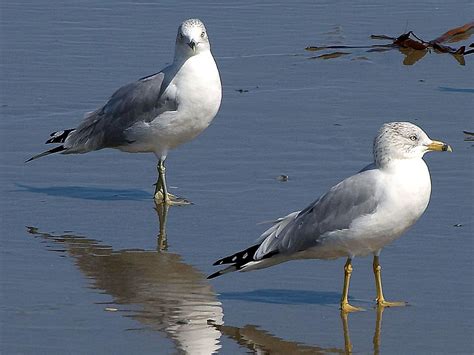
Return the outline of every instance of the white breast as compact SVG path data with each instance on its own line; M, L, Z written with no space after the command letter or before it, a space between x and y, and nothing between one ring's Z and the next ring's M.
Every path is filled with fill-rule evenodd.
M390 166L382 170L381 174L385 180L385 185L391 187L384 190L383 201L374 214L357 219L349 228L348 239L350 243L348 244L354 255L363 255L375 252L399 237L419 219L427 207L429 202L431 191L431 182L428 168L422 159L397 160Z
M139 122L133 126L130 140L140 142L135 144L127 145L119 149L136 152L153 152L159 157L166 156L168 151L194 138L207 128L215 116L220 106L222 93L219 73L215 62L210 51L206 51L182 61L178 61L164 70L165 76L171 78L160 98L160 104L164 107L169 107L169 110L162 112L150 122Z
M206 52L190 58L182 65L165 91L164 96L169 97L177 102L177 110L161 114L152 124L154 132L157 151L163 150L166 151L174 148L181 144L191 140L201 133L206 128L207 128L215 116L220 106L221 100L221 84L218 70L214 60L210 52Z
M177 95L179 106L178 110L189 111L194 113L199 118L205 117L212 120L220 106L221 100L221 83L219 73L215 62L210 52L203 53L189 58L183 65L176 75L172 83L178 88Z

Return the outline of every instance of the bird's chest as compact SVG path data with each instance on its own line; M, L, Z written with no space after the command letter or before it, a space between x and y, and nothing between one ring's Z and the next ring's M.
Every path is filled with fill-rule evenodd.
M374 213L369 215L364 215L353 222L348 230L344 233L343 244L349 255L365 255L378 250L399 237L419 219L427 207L430 198L431 184L428 170L424 162L413 164L409 161L400 163L407 166L397 166L393 169L387 169L379 175L379 203Z
M172 92L178 105L178 110L189 114L189 116L194 118L197 124L203 124L207 126L216 114L220 106L222 93L221 92L221 84L219 74L217 68L213 59L197 56L188 60L181 68L177 74L172 85Z
M431 182L428 169L424 162L415 164L409 161L404 163L404 169L397 169L399 172L390 176L389 180L389 184L391 187L387 193L390 201L392 201L393 208L406 211L406 213L415 215L418 217L423 213L427 206L430 198L431 190Z
M381 220L377 221L383 235L388 231L391 231L391 235L395 238L414 224L421 216L428 206L431 192L431 183L428 169L425 162L413 164L409 161L403 163L405 165L401 170L398 166L395 173L388 174L386 185L390 187L385 192L385 203L379 208Z

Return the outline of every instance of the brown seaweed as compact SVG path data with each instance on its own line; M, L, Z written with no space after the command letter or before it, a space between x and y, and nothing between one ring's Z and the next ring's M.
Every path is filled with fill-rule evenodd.
M460 65L465 65L465 56L474 53L474 49L470 49L466 50L466 48L474 48L474 43L457 47L448 46L444 43L453 43L469 39L474 32L474 21L449 30L433 40L429 41L423 40L412 31L407 32L395 37L382 34L377 34L371 35L371 39L378 40L391 41L388 43L363 46L349 46L345 45L323 46L309 46L305 48L308 51L317 51L347 49L366 49L366 52L382 52L394 49L397 49L406 56L402 64L409 65L413 65L421 59L428 53L432 52L441 54L448 53L452 55ZM337 51L310 58L313 59L332 59L351 53Z

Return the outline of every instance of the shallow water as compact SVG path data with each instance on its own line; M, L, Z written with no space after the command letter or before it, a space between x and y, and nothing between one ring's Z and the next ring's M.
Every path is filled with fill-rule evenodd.
M473 131L473 57L467 56L464 67L448 54L428 53L412 66L402 64L406 56L395 50L373 53L360 49L331 60L313 59L314 53L303 50L310 45L371 45L370 34L398 35L409 29L428 40L469 21L474 9L471 1L438 1L370 3L300 2L296 3L247 1L224 5L218 2L92 2L70 3L26 0L1 4L1 183L1 353L177 353L245 353L249 351L339 353L351 349L357 353L473 353L473 310L473 144L464 140L463 130ZM432 154L425 156L432 172L433 190L430 206L419 222L401 239L384 249L381 257L386 297L408 301L411 306L378 314L372 307L375 294L369 257L355 261L351 290L354 303L368 310L342 319L338 310L344 260L291 262L254 273L228 275L208 282L204 276L215 270L211 265L215 259L249 245L266 227L257 224L302 208L328 188L370 161L372 138L381 123L396 120L409 120L422 126L430 136L450 142L454 154ZM210 128L194 141L170 153L167 172L172 191L191 199L195 205L168 210L165 241L151 197L156 173L154 157L105 150L81 156L51 156L26 165L22 162L43 148L42 144L52 130L73 127L84 114L102 103L118 86L157 71L170 61L177 26L186 17L199 17L206 23L225 89L221 110ZM281 173L290 176L286 183L276 179Z

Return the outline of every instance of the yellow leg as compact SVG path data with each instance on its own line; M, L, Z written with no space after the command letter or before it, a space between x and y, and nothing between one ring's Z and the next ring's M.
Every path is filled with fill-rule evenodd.
M155 202L159 204L174 205L187 205L192 203L185 199L176 196L170 193L168 193L166 181L166 169L164 165L164 160L160 159L157 166L158 174L158 180L155 185L155 191L154 196Z
M379 256L375 255L374 254L373 265L373 270L375 278L377 296L376 301L378 306L386 307L405 306L408 304L405 302L392 302L386 301L384 297L382 288L381 271L381 266L379 263Z
M345 274L344 277L344 282L343 291L341 299L340 306L341 311L346 312L350 312L361 311L364 309L357 307L355 307L349 304L348 299L348 294L351 275L353 270L351 262L352 262L351 258L348 258L345 264L344 269Z
M158 179L156 183L155 184L155 190L154 197L157 201L158 199L159 196L163 202L163 189L162 176L164 172L165 168L164 169L164 164L161 159L160 159L157 165L158 177Z

